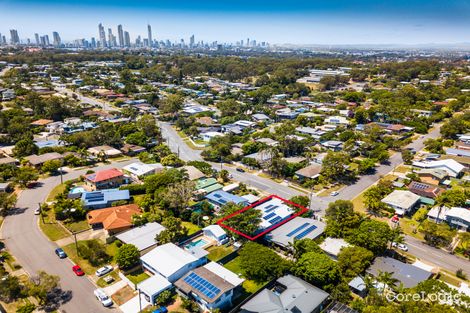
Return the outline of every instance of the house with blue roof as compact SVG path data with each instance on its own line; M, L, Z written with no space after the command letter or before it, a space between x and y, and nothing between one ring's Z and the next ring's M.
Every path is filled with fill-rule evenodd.
M130 200L130 195L129 190L109 189L96 191L88 192L83 192L81 195L81 200L83 201L85 209L98 209L112 206L112 202L125 200L126 201Z
M216 207L217 208L218 208L230 202L237 204L248 205L248 200L239 196L235 195L232 194L222 190L217 190L213 192L212 192L205 197L208 201L210 203Z

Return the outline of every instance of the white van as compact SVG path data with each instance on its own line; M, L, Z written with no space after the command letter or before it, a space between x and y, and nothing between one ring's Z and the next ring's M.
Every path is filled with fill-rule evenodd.
M108 307L113 305L113 303L112 301L105 292L101 289L96 289L94 292L94 294L98 300L102 303L103 306Z

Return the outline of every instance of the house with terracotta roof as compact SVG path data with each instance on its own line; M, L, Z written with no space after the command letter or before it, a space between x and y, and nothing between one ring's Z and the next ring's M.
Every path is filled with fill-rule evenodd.
M110 168L112 169L102 170L85 176L85 183L86 187L90 190L100 190L104 189L117 188L123 184L125 180L123 172L115 168Z
M105 229L108 233L110 235L127 230L133 226L132 221L132 216L138 214L142 213L138 205L134 204L129 204L127 205L118 206L114 207L110 207L102 209L93 210L87 213L87 221L90 226L94 229Z
M31 122L31 125L34 126L45 126L54 122L53 120L45 119L41 119Z
M410 191L420 196L434 199L441 194L445 190L435 186L420 182L412 181L408 187L409 191Z

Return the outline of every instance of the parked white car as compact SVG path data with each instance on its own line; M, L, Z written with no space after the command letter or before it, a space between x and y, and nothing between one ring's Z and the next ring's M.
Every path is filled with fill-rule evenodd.
M113 267L111 265L107 265L105 266L104 266L100 268L96 271L96 276L100 277L105 275L110 272L113 271Z
M102 303L103 306L108 307L113 305L113 302L108 296L102 289L96 289L94 292L94 294L98 300Z
M401 243L397 244L396 242L392 242L392 247L398 248L399 249L403 251L408 251L408 249L407 245Z
M330 193L330 196L335 196L339 195L339 192L338 191L334 191Z

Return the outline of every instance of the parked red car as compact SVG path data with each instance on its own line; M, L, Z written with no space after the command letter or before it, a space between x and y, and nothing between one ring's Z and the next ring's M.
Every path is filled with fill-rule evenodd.
M72 268L73 272L78 276L82 276L86 273L84 273L79 265L74 265Z

